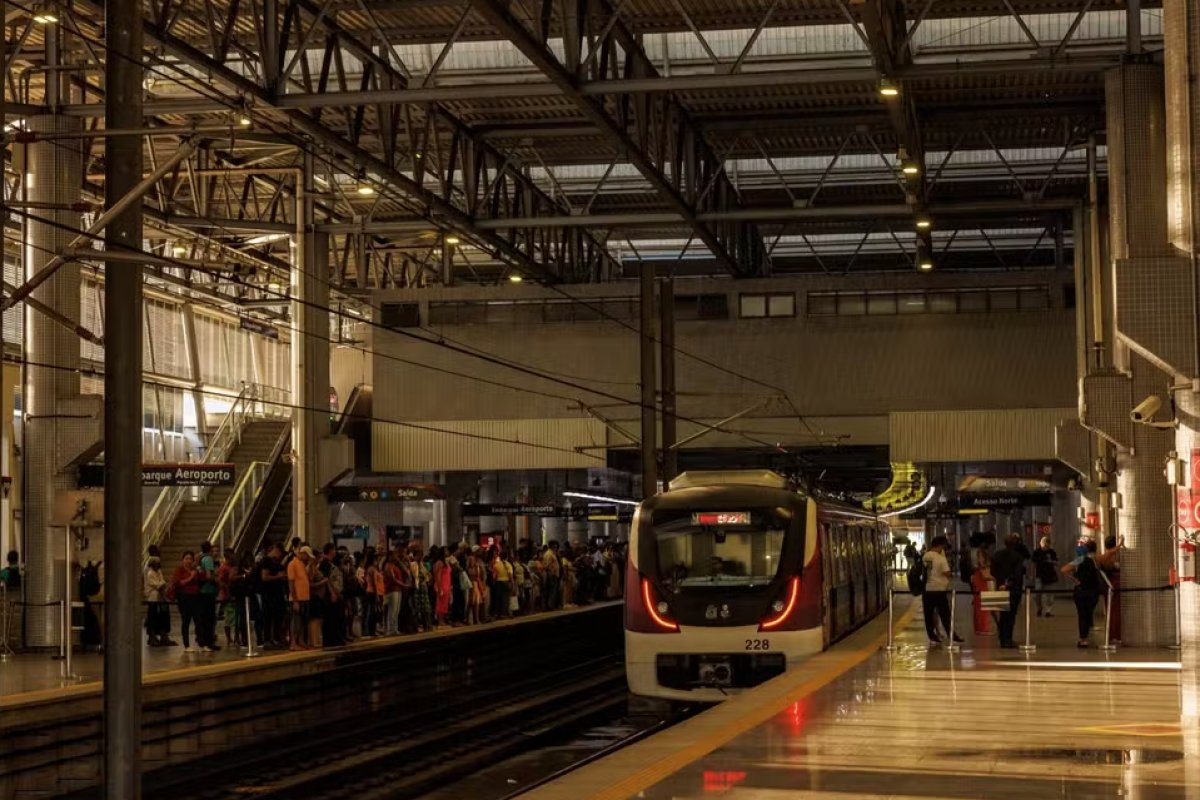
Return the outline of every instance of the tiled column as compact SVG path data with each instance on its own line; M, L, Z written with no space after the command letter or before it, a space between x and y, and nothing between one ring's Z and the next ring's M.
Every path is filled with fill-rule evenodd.
M1195 272L1200 224L1200 7L1191 0L1164 0L1163 9L1167 166L1168 239L1178 251L1191 259L1191 269ZM1177 414L1180 424L1176 434L1175 446L1181 458L1188 458L1194 449L1200 447L1200 398L1192 391L1181 391L1176 394ZM1180 586L1181 641L1195 660L1200 643L1200 591L1195 583L1187 582ZM1200 718L1193 680L1190 698L1185 697L1184 709L1194 719ZM1190 378L1200 377L1193 363ZM1200 493L1200 487L1193 482L1192 491ZM1197 336L1194 328L1187 335Z
M28 364L24 392L25 425L24 474L26 493L24 512L27 620L27 644L38 648L58 645L61 616L57 607L48 605L62 599L63 529L50 528L52 503L58 493L75 488L74 476L62 470L57 458L59 438L65 435L59 415L61 401L79 395L80 377L73 369L79 365L80 341L73 332L26 306L24 349ZM68 209L80 199L82 155L74 140L36 142L27 146L25 191L29 200L55 209L41 212L27 224L24 254L25 279L32 278L74 238L70 231L80 226L80 213ZM70 319L80 319L80 264L67 262L31 295ZM28 119L29 130L40 133L73 133L81 129L77 121L64 116L39 116Z
M1162 70L1153 64L1128 64L1105 74L1109 178L1109 221L1111 268L1119 262L1168 255L1165 185L1165 113ZM1160 645L1174 641L1175 607L1168 593L1138 590L1163 586L1174 560L1168 532L1175 508L1163 474L1164 459L1175 443L1169 433L1144 425L1133 425L1132 448L1122 449L1117 456L1117 488L1123 506L1118 513L1118 531L1127 544L1122 559L1122 589L1127 590L1121 597L1122 639L1129 645ZM1114 334L1113 364L1131 376L1134 402L1153 394L1166 397L1169 377L1119 342ZM1127 319L1138 314L1154 314L1154 308L1131 307L1118 293L1115 297L1117 319Z

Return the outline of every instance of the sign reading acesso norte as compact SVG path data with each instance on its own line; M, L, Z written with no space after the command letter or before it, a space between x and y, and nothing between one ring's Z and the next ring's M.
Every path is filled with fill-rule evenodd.
M148 487L189 486L209 487L233 486L235 476L235 465L231 463L193 464L164 464L142 465L142 485Z

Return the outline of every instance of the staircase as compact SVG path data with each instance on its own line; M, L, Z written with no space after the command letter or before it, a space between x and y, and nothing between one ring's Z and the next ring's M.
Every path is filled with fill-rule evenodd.
M184 552L189 550L197 552L200 545L211 533L235 487L213 487L202 502L185 502L160 547L162 562L165 571L173 570L181 559ZM247 423L242 431L240 442L234 447L228 460L236 464L236 475L240 477L253 461L269 461L281 435L291 423L285 420L255 420Z

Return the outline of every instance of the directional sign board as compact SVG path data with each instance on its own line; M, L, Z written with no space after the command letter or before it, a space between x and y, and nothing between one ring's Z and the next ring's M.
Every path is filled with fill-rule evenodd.
M233 486L235 481L235 465L231 463L209 463L205 464L193 463L165 464L143 464L142 469L142 485L146 487L191 486L211 487L218 486Z

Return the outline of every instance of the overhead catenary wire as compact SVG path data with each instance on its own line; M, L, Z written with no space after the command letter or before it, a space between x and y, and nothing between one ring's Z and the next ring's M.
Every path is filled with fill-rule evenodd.
M534 369L510 364L499 358L472 351L459 346L436 341L399 329L393 329L375 321L356 316L341 309L292 298L280 290L260 287L253 287L283 299L349 320L365 324L381 330L504 368L631 406L643 407L642 403L613 393L542 373ZM47 219L27 210L13 209L13 213L41 223L96 240L102 241L103 237L55 220ZM193 265L178 264L179 266L210 274L247 286L239 276L226 274ZM728 433L760 446L776 450L783 449L777 444L745 435L734 430L722 429ZM132 252L142 252L138 247L107 242L106 246L111 249ZM676 414L678 419L703 427L710 427L704 421ZM480 377L465 373L460 373L466 380L480 381ZM163 262L167 264L175 263L174 259L162 255ZM643 406L657 411L658 404Z
M500 443L572 454L604 462L606 458L575 449L539 443L437 427L416 422L356 414L347 410L341 414L350 419L387 423L415 430L495 443ZM104 377L104 370L82 365L75 367L46 363L4 353L3 359L6 363L73 373L88 377ZM277 400L255 398L255 403L301 411L329 414L329 408L315 407ZM173 383L148 379L143 376L142 383L146 386L176 390L181 387Z
M760 379L674 346L673 352L722 373L768 389L774 392L786 402L794 415L807 430L809 435L821 443L825 433L816 431L799 409L786 390L776 384ZM430 343L444 346L446 341L453 342L459 350L475 350L472 356L489 360L493 363L535 375L543 379L561 383L593 393L610 397L614 396L591 388L577 386L574 381L594 379L572 376L565 384L562 377L565 373L558 373L503 357L478 348L460 343L444 335L422 328L439 337L440 341ZM243 110L240 104L201 84L193 84L194 77L181 69L180 65L165 60L160 57L150 55L160 64L185 76L187 80L168 75L161 70L151 67L145 68L155 74L227 106L230 111ZM542 284L572 302L587 308L598 315L636 333L638 329L594 304L571 294L551 282ZM97 38L88 36L75 25L74 34L89 43L102 49L111 56L126 57L122 54L111 54L104 42ZM329 166L337 167L335 162L305 143L296 143L298 149L313 155ZM394 329L376 325L386 330L416 339L424 339L409 332L401 332ZM326 278L314 276L319 281L334 289L338 289ZM29 11L28 7L19 2L11 2L12 7ZM248 288L269 292L261 286L241 283ZM595 382L628 385L636 385L632 383L599 380ZM758 441L757 444L779 449L779 445ZM676 414L679 419L690 422L698 422ZM198 269L191 265L180 264L183 268ZM97 137L103 137L103 130L96 130ZM285 299L291 299L281 293L275 293ZM641 403L630 402L629 404L641 407ZM652 340L661 344L657 337L651 336ZM285 126L282 133L286 134L290 131ZM655 409L661 408L661 403L655 403ZM402 197L401 202L412 204ZM187 131L181 131L179 135L187 135ZM214 228L223 228L218 224L214 224ZM364 322L360 317L355 321Z

